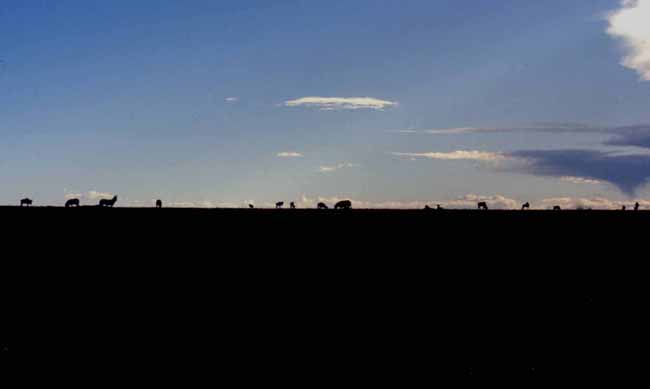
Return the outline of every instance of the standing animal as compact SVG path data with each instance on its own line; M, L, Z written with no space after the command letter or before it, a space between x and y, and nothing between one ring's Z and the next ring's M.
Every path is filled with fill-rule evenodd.
M340 201L335 205L335 209L346 209L348 210L352 208L352 204L351 201L347 200L343 200L345 201Z
M162 200L158 199L157 201L156 199L156 205L155 203L156 208L162 208L163 205Z
M66 201L65 206L66 208L71 207L79 207L80 205L80 200L78 199L70 199Z
M249 204L249 209L253 209L256 207L252 204Z
M560 211L562 210L560 206L554 206L553 209L555 211Z
M321 202L317 204L317 209L329 209L327 205L325 203Z
M431 210L431 207L429 205L425 205L424 210Z
M279 202L277 203L276 204L276 209L279 209L283 207L284 206L284 202Z
M99 207L110 207L112 208L117 201L118 197L116 194L112 199L101 199L99 203Z
M478 205L478 209L481 210L488 210L488 206L486 202L479 202Z
M436 207L436 210L440 210L441 211L445 209L442 207L442 206L438 204Z
M627 209L625 205L622 206L622 211L626 211Z
M634 210L637 211L639 210L640 206L640 205L637 201L634 207Z
M530 208L530 204L529 202L525 202L527 203L523 204L521 209L524 210L529 210Z
M296 209L296 206L294 202L291 202L290 204L290 208L292 209Z
M20 200L20 205L21 207L26 206L30 206L34 203L33 202L32 200L28 198L25 198Z

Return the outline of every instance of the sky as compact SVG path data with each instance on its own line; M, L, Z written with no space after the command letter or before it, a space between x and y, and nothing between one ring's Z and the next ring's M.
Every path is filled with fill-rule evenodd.
M527 201L535 208L562 206L614 208L637 201L650 209L650 22L650 0L549 0L537 2L514 0L460 2L456 0L219 0L111 0L5 0L0 3L0 204L13 204L28 196L37 204L59 205L76 196L86 205L117 193L120 206L151 206L156 198L175 206L216 207L268 206L278 201L293 202L310 208L320 201L352 200L359 207L418 208L431 203L464 209L485 200L496 208L515 208Z

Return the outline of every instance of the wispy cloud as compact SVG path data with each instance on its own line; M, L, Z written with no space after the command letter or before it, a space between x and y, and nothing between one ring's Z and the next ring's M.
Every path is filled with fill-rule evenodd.
M341 164L326 166L321 166L319 169L320 172L325 173L329 173L334 172L341 169L358 167L359 165L358 164L350 163L339 163Z
M604 183L601 181L597 180L588 178L571 176L564 176L559 178L562 181L567 182L575 184L579 184L598 185Z
M588 133L598 133L613 130L612 128L600 127L578 123L544 122L540 122L529 125L515 126L491 127L461 127L449 128L427 129L411 129L393 130L388 132L403 134L407 135L410 134L448 135L459 135L473 133L492 133L515 132L523 132L527 131L532 132L563 133L579 132Z
M621 64L626 67L635 70L644 81L650 81L650 25L648 22L650 19L650 0L623 0L619 9L609 14L608 17L609 26L606 32L611 36L619 39L623 42L625 50L625 54Z
M225 100L225 101L230 103L234 103L239 101L239 98L237 97L227 97Z
M438 160L466 160L490 162L502 161L509 158L507 156L501 153L480 151L473 150L469 151L463 150L459 150L451 152L436 152L414 153L393 152L392 155L400 157L433 159Z
M397 106L397 102L390 101L369 97L352 97L348 98L340 97L303 97L298 99L287 101L283 104L287 107L306 107L317 108L321 110L357 110L361 109L380 110Z
M296 152L281 152L276 155L276 156L282 158L302 158L304 155L302 153Z

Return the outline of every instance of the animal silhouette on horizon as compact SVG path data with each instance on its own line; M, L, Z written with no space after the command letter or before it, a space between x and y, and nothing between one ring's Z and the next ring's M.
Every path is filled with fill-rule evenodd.
M329 209L329 208L325 203L321 202L317 204L317 209L324 210Z
M249 204L249 209L253 209L256 207L252 204Z
M352 204L351 201L347 200L343 200L345 201L340 201L337 203L336 204L334 209L338 210L339 209L348 210L352 208Z
M160 209L160 207L161 209L163 205L162 200L158 199L157 201L156 199L156 205L155 203L156 208Z
M111 199L100 199L100 201L98 205L100 207L108 207L113 208L116 202L117 202L118 196L116 195Z
M445 210L442 206L438 204L436 207L437 208L435 209L440 211Z
M280 209L283 208L284 204L284 202L277 202L276 205L276 209Z
M294 202L291 202L290 205L290 209L296 209L296 206Z
M634 207L634 211L639 211L640 205L637 201Z
M28 207L32 205L34 201L28 198L25 198L20 200L20 205L21 207L26 206Z
M424 210L431 210L431 207L429 205L425 205Z
M478 209L481 210L485 210L485 211L489 210L488 206L486 202L479 202L478 205Z
M559 206L554 206L553 209L555 211L560 211L563 209Z
M525 202L527 203L523 204L521 209L524 210L529 210L530 208L530 204L529 202Z
M626 209L628 208L624 205L623 205L621 210L624 211L628 210Z
M65 208L74 207L80 207L80 200L75 198L76 199L71 199L67 200L65 204Z

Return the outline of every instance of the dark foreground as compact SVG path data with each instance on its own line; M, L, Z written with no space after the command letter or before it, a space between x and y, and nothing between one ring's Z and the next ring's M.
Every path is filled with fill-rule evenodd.
M187 388L200 382L289 386L386 384L403 387L447 379L469 381L490 378L553 382L614 379L618 382L645 372L649 308L646 262L650 212L357 211L275 210L90 209L0 208L2 231L2 360L22 366L45 366L53 377L75 377L82 370L102 381L136 372L130 383L178 382Z

